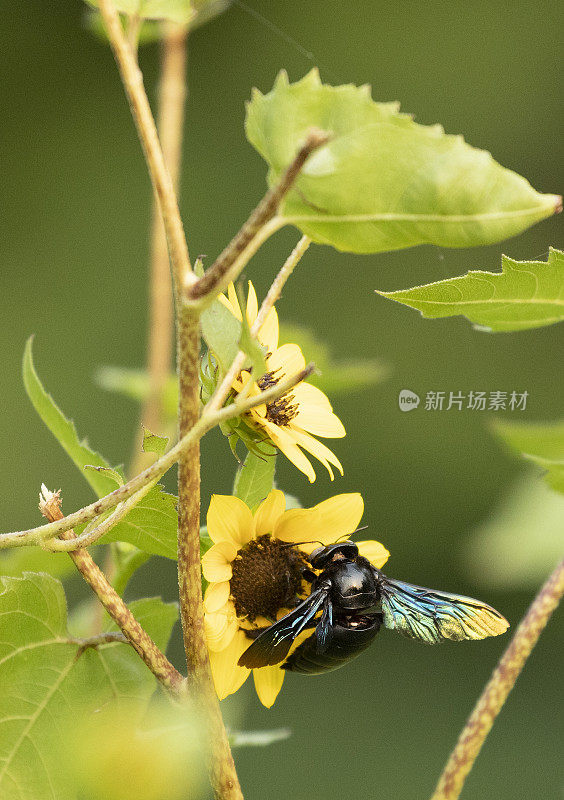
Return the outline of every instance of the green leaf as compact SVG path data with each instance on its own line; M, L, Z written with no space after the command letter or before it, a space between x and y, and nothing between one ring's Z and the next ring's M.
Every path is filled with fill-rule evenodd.
M20 577L25 572L47 572L54 577L64 578L77 573L74 565L67 553L56 553L47 551L39 547L22 547L0 551L0 575L5 576Z
M82 650L81 643L68 635L66 603L61 583L47 574L26 573L22 578L0 577L0 615L2 635L0 640L0 797L4 800L75 800L75 794L70 788L66 771L61 769L60 756L67 735L71 736L70 726L94 713L109 703L135 701L145 708L157 682L130 645L116 642ZM164 647L173 623L171 609L160 601L154 599L136 607L139 617Z
M138 16L144 19L164 19L179 23L188 23L193 15L192 0L114 0L116 10L121 13ZM99 6L97 0L86 0L88 4L96 8Z
M444 280L406 290L378 293L383 296L419 310L424 318L434 318L464 315L480 329L490 331L517 331L550 325L564 320L564 253L551 248L547 262L531 261L516 261L502 255L502 273L494 273L478 270L469 272L463 276Z
M564 493L564 420L556 422L542 423L522 423L503 421L498 421L492 424L493 431L514 450L543 469L547 483L556 491Z
M548 488L544 482L535 479L534 473L527 472L509 489L491 515L471 536L465 548L465 559L470 568L473 579L498 589L528 589L539 586L562 556L563 542L564 497Z
M152 597L136 600L127 605L137 620L163 653L166 649L171 636L172 630L179 616L178 604L174 602L165 603L160 597ZM119 630L118 626L108 618L107 630L112 631ZM151 673L146 670L149 676L154 679Z
M144 452L152 452L160 456L164 454L166 450L168 442L168 437L162 437L152 433L149 429L143 428L143 435L142 448Z
M226 373L238 353L241 336L241 324L229 309L217 299L201 314L201 327L204 340L216 359L222 374Z
M290 85L286 73L280 73L272 91L266 96L255 90L247 109L246 128L247 138L269 164L268 184L275 184L294 157L312 125L331 134L331 141L310 156L292 191L287 195L279 215L316 241L346 251L369 254L429 243L449 247L464 247L488 244L514 235L561 209L560 197L537 193L524 178L496 163L488 153L471 147L459 136L446 135L440 125L420 126L407 115L399 113L397 103L376 103L371 99L369 87L322 85L317 70L313 70L300 81Z
M105 366L98 369L95 375L95 379L99 386L107 391L122 394L140 403L145 401L150 394L151 389L148 375L145 370L111 366ZM178 380L176 374L171 373L160 398L163 405L163 412L167 420L171 421L176 419L178 400Z
M177 537L178 517L176 508L177 500L175 496L165 492L160 484L150 490L147 494L124 518L99 540L100 543L113 542L127 542L147 553L166 557L175 560L177 556Z
M102 467L91 465L85 465L84 469L87 473L90 470L94 471L98 473L103 473L107 477L115 482L116 487L124 485L124 479L121 473L117 470L110 467Z
M280 324L280 344L289 343L295 343L299 345L308 363L315 362L316 370L308 380L313 384L330 396L337 394L363 389L382 381L387 375L388 371L386 367L378 361L370 359L359 359L343 361L335 361L331 356L328 346L323 342L319 341L311 331L302 326L290 324Z
M86 479L98 496L103 496L115 490L115 480L102 472L91 470L84 472L84 466L91 465L108 468L109 466L101 455L89 448L85 440L80 441L73 422L66 418L53 399L44 389L35 369L32 354L32 348L33 336L26 342L23 361L23 380L26 391L35 409L45 424L73 461L83 473Z
M112 580L112 585L120 596L123 596L127 585L135 572L141 567L151 558L151 554L142 551L128 543L120 542L112 544L115 549L114 554L115 571Z
M233 494L244 502L253 510L273 489L276 455L261 457L249 451L243 466L239 467L237 471L234 485Z

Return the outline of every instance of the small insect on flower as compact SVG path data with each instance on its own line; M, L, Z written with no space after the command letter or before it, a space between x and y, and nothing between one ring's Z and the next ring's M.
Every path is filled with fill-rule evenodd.
M324 393L310 384L303 382L284 395L268 404L253 408L245 418L251 428L263 438L267 437L289 460L313 482L317 476L304 450L319 460L326 467L332 480L334 466L343 474L342 465L332 451L314 437L336 438L345 437L345 429L338 417L334 414L330 402ZM278 346L279 335L278 316L273 306L256 338L266 351L265 357L267 372L256 380L248 394L252 395L276 385L284 377L294 375L305 368L306 362L299 345L290 343ZM249 282L246 315L249 326L254 325L258 312L258 304L253 284ZM232 283L228 289L228 297L221 295L220 299L240 321L242 317L241 307ZM247 370L243 370L233 384L234 393L239 393L251 378Z
M310 591L311 553L319 544L331 545L356 530L363 513L363 501L359 493L337 495L311 508L285 510L285 495L274 489L253 513L244 502L233 496L213 495L207 515L208 532L214 544L202 558L203 575L210 582L204 596L205 628L213 676L219 699L237 691L250 674L252 668L238 663L256 634L301 604ZM281 688L285 673L279 665L262 665L252 669L257 694L264 705L270 708ZM389 555L388 551L377 541L358 542L359 553L375 568L383 567ZM294 637L289 649L299 645L301 637ZM311 636L311 631L307 630L303 636Z

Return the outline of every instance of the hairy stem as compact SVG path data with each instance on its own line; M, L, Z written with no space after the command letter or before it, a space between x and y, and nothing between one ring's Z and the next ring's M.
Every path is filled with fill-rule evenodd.
M176 696L183 695L185 681L137 621L122 599L113 588L87 551L79 550L69 554L79 572L95 593L103 606L118 626L128 641L162 685L172 694ZM63 518L59 492L50 492L43 486L39 506L43 515L52 522ZM61 538L71 541L75 536L74 531L68 530L60 534ZM83 646L92 646L90 640Z
M294 184L309 156L316 150L327 143L330 138L328 134L317 129L311 129L304 143L276 185L270 189L240 230L208 270L187 292L187 301L197 301L204 298L207 304L231 282L235 279L249 259L241 257L248 252L252 255L259 248L252 245L255 240L261 238L261 244L266 238L260 233L270 226L273 232L284 225L284 220L275 216L283 199Z
M189 285L197 280L191 269L187 244L176 196L171 178L166 166L153 117L144 87L142 74L137 64L135 56L125 37L113 0L99 0L99 7L126 92L142 146L155 193L158 199L167 236L171 261L177 286Z
M223 800L238 800L242 795L211 672L205 634L201 577L200 550L200 460L199 439L181 453L178 473L179 517L178 540L178 572L180 607L184 646L187 664L187 679L191 694L201 711L207 730L210 750L209 767L210 779L215 796ZM199 317L186 308L180 307L177 323L177 339L179 386L179 437L183 436L194 427L198 419L200 403L199 392L199 366L200 340Z
M256 337L272 308L278 299L285 284L311 243L309 237L304 234L283 265L272 284L261 306L256 319L251 328L251 334ZM213 396L208 402L205 409L207 413L217 410L223 405L235 379L239 373L247 355L243 351L239 351L221 383L217 388Z
M492 726L532 651L564 593L564 559L556 568L538 593L519 626L511 642L500 660L459 737L458 741L443 771L431 800L456 800L461 792L466 778L469 773Z
M152 217L150 273L150 317L147 366L149 378L149 394L142 412L143 426L158 433L162 422L162 393L170 373L171 365L173 330L173 309L172 288L166 234L156 197ZM182 152L182 145L186 91L186 50L187 28L170 25L165 25L162 46L161 77L159 89L159 106L158 129L164 158L176 193L178 189Z

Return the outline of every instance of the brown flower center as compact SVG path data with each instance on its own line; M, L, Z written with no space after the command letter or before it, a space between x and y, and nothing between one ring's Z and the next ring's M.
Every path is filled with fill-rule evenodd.
M297 415L299 409L299 405L293 402L296 397L292 394L286 394L268 404L266 416L269 421L279 426L283 426L288 425L293 418Z
M284 546L282 542L266 534L247 544L232 563L232 577L230 583L231 593L237 615L253 621L260 615L275 621L279 609L294 605L302 590L302 567L307 566L303 556L293 547Z

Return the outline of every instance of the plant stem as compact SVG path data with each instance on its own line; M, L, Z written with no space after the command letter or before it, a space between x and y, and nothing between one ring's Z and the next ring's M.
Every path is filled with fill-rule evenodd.
M187 664L187 679L191 695L199 708L208 733L210 782L216 798L223 800L237 800L242 794L212 677L205 634L201 577L200 550L200 460L199 439L181 453L178 472L179 519L178 534L178 572L180 607L184 646ZM187 308L179 306L177 325L177 340L179 387L179 436L182 437L194 427L198 420L200 404L199 391L199 370L200 334L199 317Z
M99 0L99 7L120 73L140 139L155 192L158 199L166 232L175 281L178 286L186 286L197 280L191 269L188 248L173 184L166 166L153 117L144 87L142 74L124 34L113 0Z
M256 337L272 308L280 296L283 287L311 243L311 239L304 235L299 241L281 268L271 286L261 306L256 319L251 328L251 334ZM219 409L223 405L235 379L243 366L246 356L243 351L239 351L227 373L206 406L205 412L209 413Z
M327 143L330 138L328 134L318 129L310 129L306 140L276 185L270 189L240 230L208 270L187 292L188 302L204 299L207 304L227 286L229 282L235 279L249 258L244 260L240 257L248 252L252 255L258 247L252 247L255 240L260 238L262 243L265 239L264 232L265 228L271 232L279 229L284 223L282 218L276 218L276 213L282 200L294 184L309 156L316 150Z
M163 686L173 695L180 696L184 693L184 679L177 671L137 621L122 599L109 583L88 552L83 549L69 553L77 569L95 593L106 610L147 666ZM49 492L43 485L39 507L43 515L52 522L63 518L59 492ZM68 540L75 538L74 530L66 530L60 534L61 538Z
M466 779L494 722L553 612L564 594L564 559L555 569L537 595L520 624L511 642L499 662L459 737L458 741L443 771L431 800L455 800L459 797Z
M12 547L38 545L44 541L76 526L87 522L113 508L133 495L150 482L158 479L178 460L183 452L215 426L232 418L243 415L252 408L280 397L314 372L314 364L308 364L305 369L291 376L286 377L273 387L243 400L236 398L234 402L213 413L204 412L192 429L187 432L176 445L146 469L109 494L59 520L27 530L0 534L0 549L7 549Z
M147 351L147 369L149 381L149 392L141 412L142 426L159 434L163 424L163 391L170 375L173 337L173 295L166 233L156 196L152 212L149 302L149 331ZM163 24L163 36L161 54L161 75L159 89L158 131L165 163L169 171L174 189L177 194L182 156L182 144L186 93L187 29L183 26ZM154 457L141 451L140 441L136 441L136 452L131 469L132 476L142 470Z

